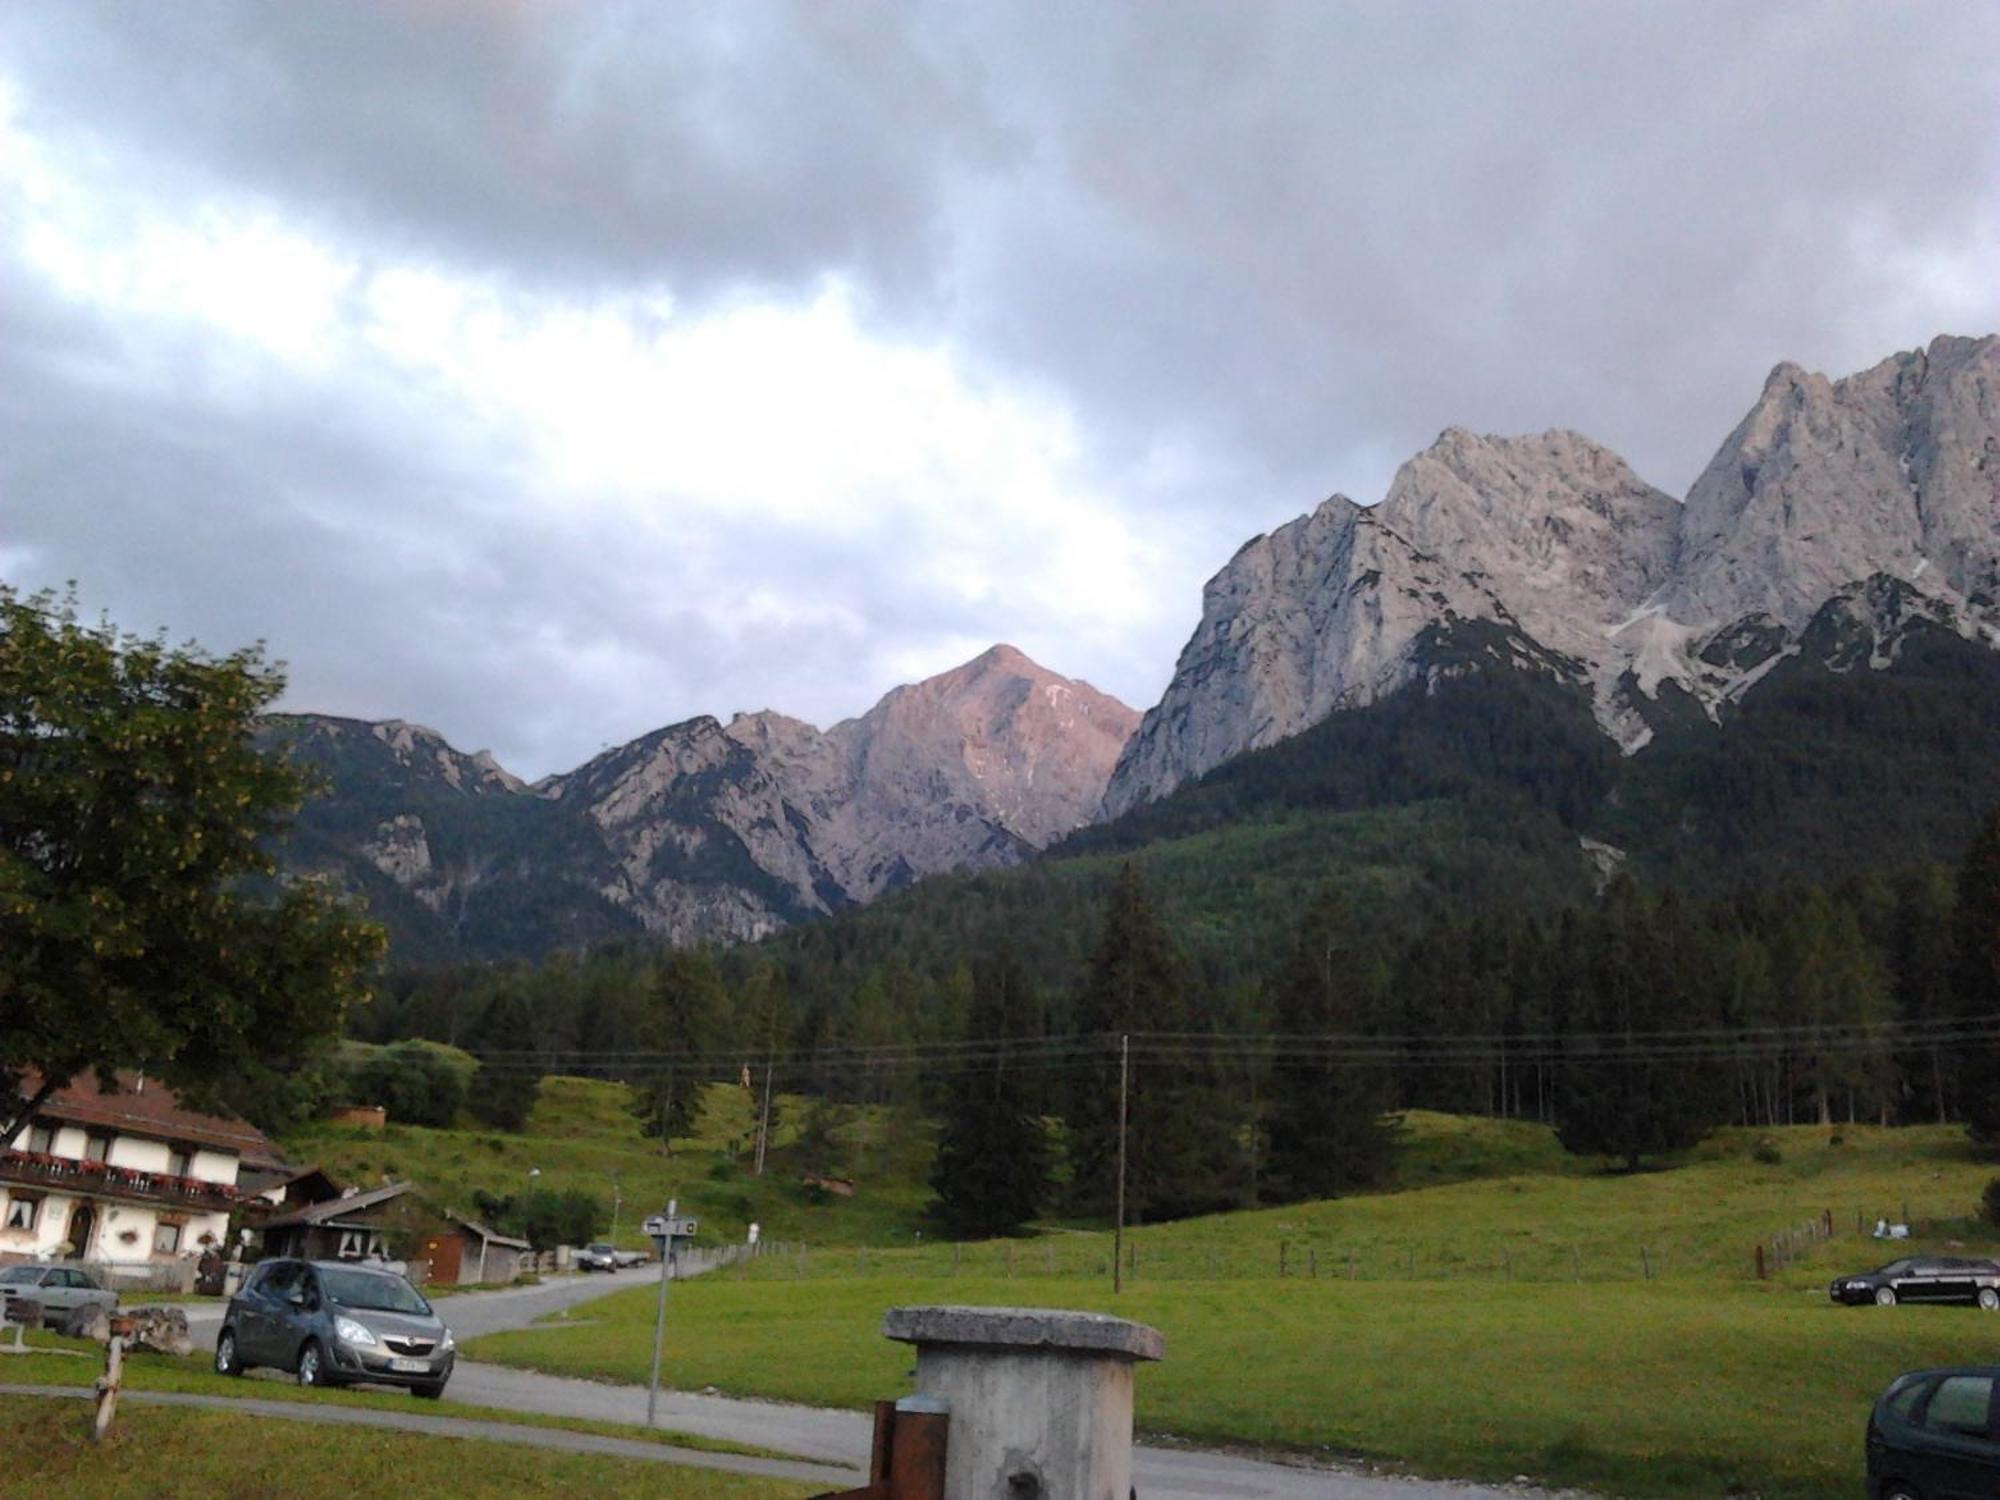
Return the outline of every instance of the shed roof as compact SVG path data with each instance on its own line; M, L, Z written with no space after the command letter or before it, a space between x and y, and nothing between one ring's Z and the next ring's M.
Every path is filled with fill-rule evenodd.
M389 1201L411 1191L414 1184L405 1181L362 1192L358 1192L317 1203L265 1220L262 1226L266 1230L297 1226L315 1226L333 1223Z
M533 1248L528 1240L499 1234L475 1220L447 1211L445 1217L489 1243L525 1251Z

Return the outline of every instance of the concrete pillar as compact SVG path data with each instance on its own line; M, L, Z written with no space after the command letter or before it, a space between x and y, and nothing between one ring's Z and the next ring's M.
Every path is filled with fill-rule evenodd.
M1131 1493L1134 1364L1164 1357L1164 1338L1150 1327L1106 1315L1058 1310L945 1306L893 1308L884 1318L884 1336L917 1346L917 1391L949 1407L945 1494L952 1500L1127 1500Z

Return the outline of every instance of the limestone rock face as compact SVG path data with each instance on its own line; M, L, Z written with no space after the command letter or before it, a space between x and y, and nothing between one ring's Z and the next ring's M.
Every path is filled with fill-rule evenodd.
M657 730L530 788L485 758L460 755L427 729L298 715L273 720L271 733L329 775L334 795L308 809L290 852L294 865L346 872L367 889L384 882L457 934L484 932L531 912L539 935L522 948L640 928L675 941L757 939L791 922L836 910L933 872L1013 864L1088 819L1139 716L1121 703L1001 645L954 671L893 691L866 714L824 730L771 711L739 715L726 725L707 715Z
M1441 669L1423 655L1427 625L1489 621L1519 643L1522 655L1589 685L1601 724L1630 751L1648 739L1647 701L1671 681L1715 713L1790 650L1826 603L1879 579L1906 583L1922 610L1966 633L1992 638L2000 571L2000 338L1944 338L1837 382L1782 364L1682 503L1644 483L1614 454L1574 432L1500 439L1452 429L1400 469L1381 504L1365 509L1341 497L1243 548L1206 587L1202 618L1159 705L1147 713L1112 777L1102 812L1112 817L1244 752L1270 744Z
M756 937L794 919L864 901L931 872L1012 864L1088 819L1138 714L1087 685L1048 672L1011 647L1000 646L954 671L891 692L867 714L824 730L772 712L739 715L725 727L710 717L663 729L541 786L544 794L585 810L617 855L621 877L603 893L659 931ZM742 890L748 898L719 910L720 887Z

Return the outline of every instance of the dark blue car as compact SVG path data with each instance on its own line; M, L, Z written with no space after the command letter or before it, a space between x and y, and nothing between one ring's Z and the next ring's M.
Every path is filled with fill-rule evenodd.
M2000 1495L2000 1426L1996 1426L1995 1395L2000 1386L2000 1366L1972 1366L1916 1372L1899 1377L1877 1400L1865 1434L1869 1500L1991 1500Z

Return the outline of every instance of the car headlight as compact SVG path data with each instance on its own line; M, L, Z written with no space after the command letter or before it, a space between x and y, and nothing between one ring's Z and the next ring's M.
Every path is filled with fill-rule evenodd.
M455 1337L450 1330L446 1329L438 1346L439 1353L448 1352L455 1348Z
M335 1324L336 1335L342 1342L361 1347L374 1347L378 1341L372 1331L357 1321L343 1316L336 1319Z

